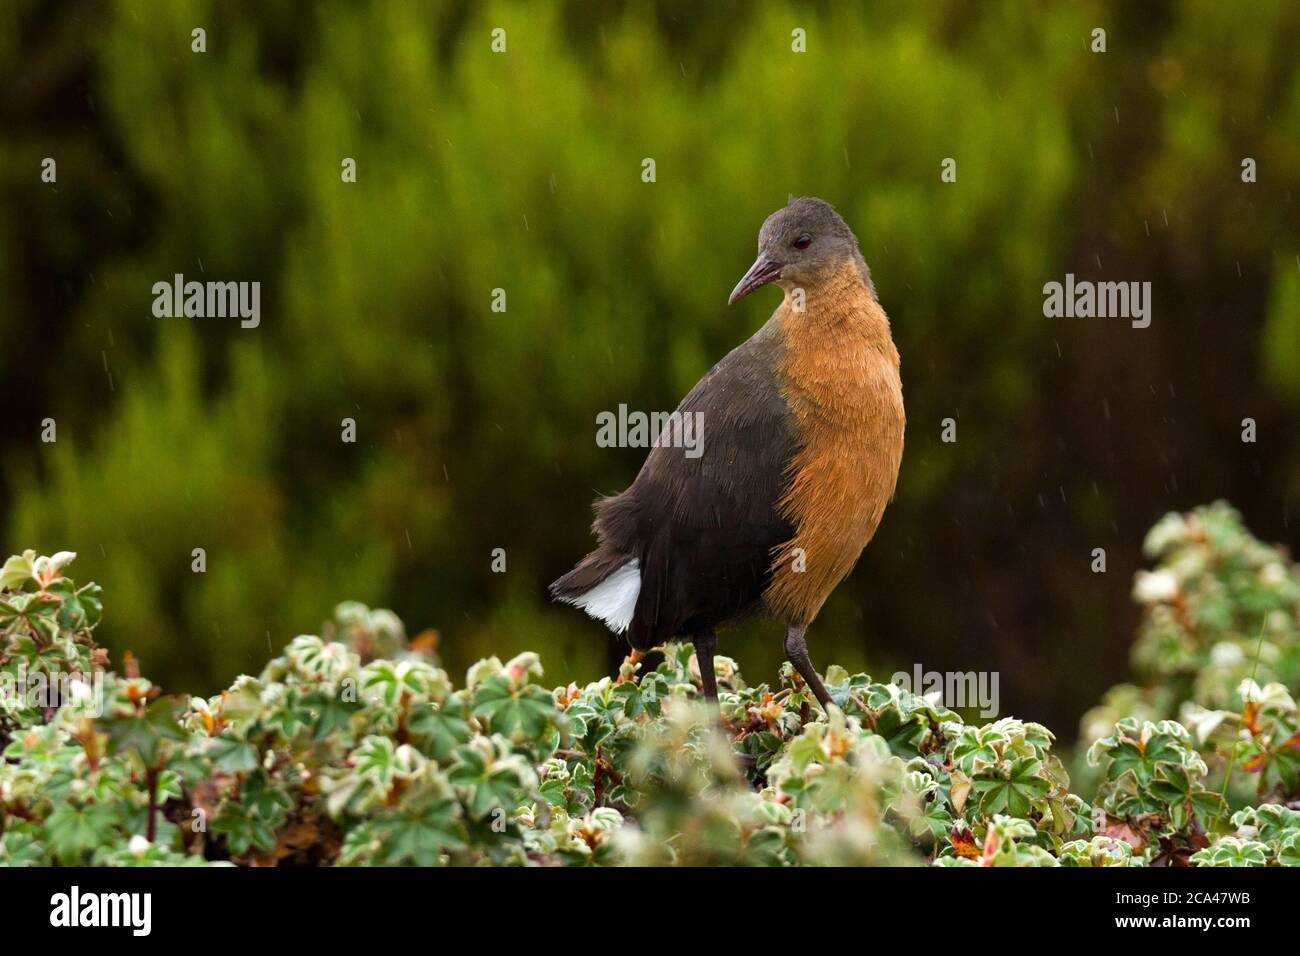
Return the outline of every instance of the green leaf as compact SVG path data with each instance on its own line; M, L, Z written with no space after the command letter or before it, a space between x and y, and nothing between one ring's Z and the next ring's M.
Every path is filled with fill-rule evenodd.
M432 705L422 705L413 710L408 719L408 730L413 741L422 752L442 764L449 763L456 748L470 740L472 732L467 720L449 709L435 710Z
M980 797L980 809L986 816L1001 813L1020 818L1027 817L1035 800L1046 796L1050 789L1050 783L1038 776L1043 766L1041 761L1035 758L1018 758L1012 765L1009 771L987 770L973 781L973 789Z
M232 856L244 856L254 847L266 851L273 849L276 843L274 830L268 823L258 818L246 807L234 801L227 801L222 807L217 819L213 821L211 829L215 832L225 836L228 848Z
M82 856L91 853L99 846L113 841L116 835L115 831L119 816L111 806L95 804L82 808L63 802L52 811L46 823L46 829L50 846L55 856L65 865L73 865L82 862Z
M380 864L389 866L402 865L427 866L439 865L445 852L465 847L464 831L459 820L459 805L452 799L441 799L422 806L382 811L375 819L372 828L381 840Z
M249 812L273 828L281 826L294 806L293 797L283 789L279 781L274 780L262 770L250 774L240 791L240 801L248 808Z
M352 719L363 710L363 705L357 701L345 701L340 695L320 690L308 694L303 697L299 713L303 720L314 728L314 739L322 740L335 731L350 732Z
M17 555L9 557L0 570L0 590L18 590L30 581L34 580L33 559L35 555L35 551L27 550L21 556Z
M161 698L148 706L143 715L134 715L123 717L100 718L99 722L107 725L111 754L131 750L136 751L147 766L157 766L162 745L166 741L182 741L186 736L176 717L178 702L168 698Z
M557 714L551 694L536 685L524 685L514 689L505 677L497 676L485 680L474 693L472 715L488 718L492 732L501 734L516 743L541 737Z
M372 735L365 738L352 753L350 757L356 772L362 778L383 789L387 789L400 769L395 745L390 738Z
M259 766L258 751L251 743L222 735L208 740L207 753L217 769L230 773L234 773L253 770Z

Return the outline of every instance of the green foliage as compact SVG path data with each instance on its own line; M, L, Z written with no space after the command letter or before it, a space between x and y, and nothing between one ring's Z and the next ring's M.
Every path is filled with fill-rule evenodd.
M1204 830L1223 810L1221 797L1203 788L1207 768L1200 754L1193 748L1190 733L1176 721L1142 722L1130 717L1117 722L1111 734L1095 742L1088 751L1089 764L1104 767L1104 779L1100 788L1098 806L1105 814L1105 834L1122 836L1150 857L1158 850L1164 857L1204 845Z
M1234 814L1230 820L1237 829L1237 838L1262 844L1267 860L1286 866L1300 866L1300 811L1276 804L1263 804L1258 807L1248 807Z
M1077 840L1064 844L1061 849L1059 859L1061 866L1085 867L1128 866L1141 865L1140 859L1135 862L1132 847L1128 842L1103 835L1097 835L1088 840Z
M1207 788L1206 753L1214 754L1214 734L1202 741L1177 721L1121 718L1088 751L1101 777L1095 809L1075 794L1046 727L1010 717L974 726L932 700L832 665L825 678L837 705L825 714L788 665L775 685L747 685L730 659L718 658L722 723L701 697L697 663L690 644L670 644L651 671L633 654L614 678L547 690L537 654L480 660L457 689L424 640L409 641L396 616L352 602L339 605L323 636L299 635L256 676L242 676L214 698L167 698L128 661L123 675L109 672L91 636L101 613L95 586L76 587L63 573L73 554L44 558L28 552L4 564L0 734L0 865L167 865L185 863L388 865L674 865L925 864L967 866L1300 865L1300 812L1269 801L1226 815L1219 794ZM1295 716L1288 694L1249 683L1242 690L1257 728ZM1263 746L1243 723L1238 756Z
M1269 858L1268 847L1258 841L1241 839L1229 836L1223 838L1211 847L1206 847L1197 851L1190 859L1199 866L1222 866L1233 867L1264 866Z
M1189 796L1183 807L1205 823L1206 810L1217 821L1223 813L1193 781L1209 781L1210 788L1226 795L1232 807L1300 800L1300 716L1293 696L1300 687L1300 569L1281 548L1260 544L1242 525L1239 514L1222 502L1190 512L1165 516L1149 533L1144 547L1159 567L1137 575L1133 594L1145 610L1132 657L1141 685L1119 685L1082 719L1082 737L1095 740L1120 720L1115 734L1094 744L1089 757L1100 760L1108 742L1113 756L1108 784L1128 783L1107 789L1112 808L1144 813L1177 809L1172 788ZM1143 738L1149 742L1140 765L1133 754ZM1155 790L1144 792L1134 784L1150 781ZM1178 811L1175 828L1185 813Z

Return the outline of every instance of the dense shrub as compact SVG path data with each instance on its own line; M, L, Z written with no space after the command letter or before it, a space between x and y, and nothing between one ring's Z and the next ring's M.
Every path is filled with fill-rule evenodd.
M1158 682L1114 691L1105 707L1129 700L1136 714L1115 716L1088 752L1099 783L1093 806L1074 792L1047 727L1009 717L974 727L932 699L831 666L825 679L839 707L825 715L786 664L774 685L747 685L730 659L719 659L723 727L701 696L691 645L668 644L657 667L630 656L616 677L548 690L536 654L479 661L459 689L438 665L432 635L408 641L401 622L390 612L342 603L321 636L299 636L256 677L244 676L214 698L165 697L129 660L114 674L91 638L102 614L98 587L77 587L63 573L73 555L11 557L3 569L0 719L0 864L477 864L883 864L1127 866L1148 864L1297 865L1300 859L1295 702L1278 676L1292 680L1300 577L1284 556L1253 541L1225 505L1161 521L1147 543L1162 564L1137 586L1150 607L1134 656ZM1230 775L1229 764L1255 782L1249 803L1233 812L1209 780ZM1255 662L1243 646L1239 674L1228 665L1244 624L1267 615ZM1185 724L1162 715L1177 704ZM1241 710L1210 710L1206 700ZM1104 707L1086 721L1099 727Z
M1182 764L1192 773L1206 779L1236 807L1268 803L1300 804L1300 722L1294 698L1300 683L1300 574L1283 549L1261 544L1246 531L1234 510L1222 502L1187 515L1169 514L1146 536L1145 551L1159 566L1137 575L1133 595L1145 608L1132 656L1138 683L1117 686L1081 721L1081 740L1099 739L1089 755L1095 759L1115 753L1119 734L1131 740L1146 734L1148 755L1153 735L1163 744L1166 731L1174 735L1173 747L1194 749L1202 762ZM1141 773L1165 773L1148 764ZM1129 806L1117 797L1114 808Z

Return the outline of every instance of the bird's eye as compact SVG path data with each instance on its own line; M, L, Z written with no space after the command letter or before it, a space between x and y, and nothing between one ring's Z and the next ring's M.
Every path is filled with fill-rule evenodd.
M802 250L807 248L811 245L812 237L807 234L802 234L791 244L797 249Z

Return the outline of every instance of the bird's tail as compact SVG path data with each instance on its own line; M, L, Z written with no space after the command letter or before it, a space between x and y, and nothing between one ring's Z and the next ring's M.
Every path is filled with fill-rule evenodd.
M554 599L583 608L591 617L601 620L616 633L622 634L630 625L640 589L641 578L638 560L634 557L597 550L586 556L575 568L552 583L549 590Z

